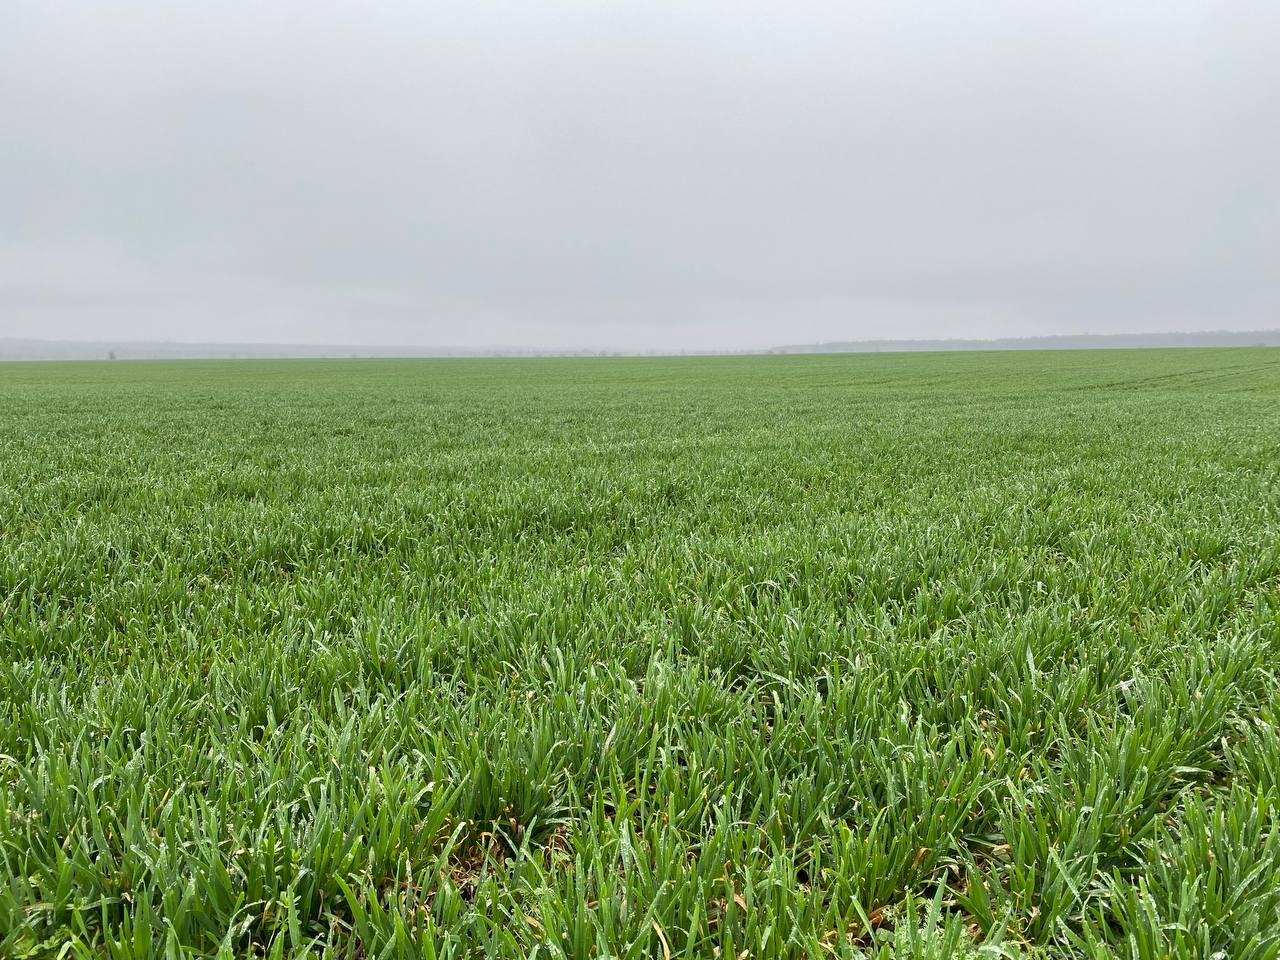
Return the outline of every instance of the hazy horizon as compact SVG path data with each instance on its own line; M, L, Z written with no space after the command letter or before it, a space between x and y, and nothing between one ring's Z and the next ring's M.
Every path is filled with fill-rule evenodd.
M528 357L620 356L629 357L759 356L768 354L887 353L1054 350L1097 350L1206 347L1229 348L1256 347L1280 348L1280 329L1243 331L1173 331L1143 334L1114 333L1102 335L1078 334L986 339L890 339L779 344L754 350L653 348L645 350L619 350L494 343L474 346L358 343L282 343L266 341L132 341L38 340L0 337L0 362L54 360L274 359Z
M1280 6L1241 2L921 5L704 3L386 3L374 9L292 0L264 6L19 1L6 8L0 70L0 337L58 340L617 350L760 350L792 343L1272 329L1280 325L1280 124Z

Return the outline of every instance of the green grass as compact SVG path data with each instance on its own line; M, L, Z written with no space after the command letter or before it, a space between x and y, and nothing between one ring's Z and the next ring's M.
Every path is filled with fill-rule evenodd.
M1280 350L1245 349L696 359L109 363L0 365L0 957L646 957L1015 956L1276 958L1280 932Z

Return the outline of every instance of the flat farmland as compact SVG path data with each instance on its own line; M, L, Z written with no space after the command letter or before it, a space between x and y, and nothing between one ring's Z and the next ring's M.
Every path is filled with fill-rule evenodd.
M1280 350L1262 348L693 358L35 363L0 365L0 956L134 959L193 957L906 957L991 956L1276 958L1280 933Z

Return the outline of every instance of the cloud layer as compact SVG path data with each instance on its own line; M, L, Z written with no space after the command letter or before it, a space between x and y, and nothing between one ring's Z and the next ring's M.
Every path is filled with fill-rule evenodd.
M1264 3L950 3L552 2L207 4L20 0L6 8L0 52L0 336L637 348L739 348L809 340L1269 327L1280 323L1280 6Z

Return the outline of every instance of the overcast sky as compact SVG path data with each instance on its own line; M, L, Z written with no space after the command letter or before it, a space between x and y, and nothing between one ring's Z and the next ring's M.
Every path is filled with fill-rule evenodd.
M595 348L744 348L833 339L1280 327L1280 3L1150 0L885 3L723 0L544 0L370 3L6 0L0 8L0 336Z

